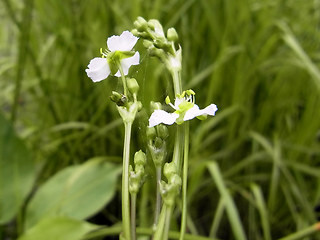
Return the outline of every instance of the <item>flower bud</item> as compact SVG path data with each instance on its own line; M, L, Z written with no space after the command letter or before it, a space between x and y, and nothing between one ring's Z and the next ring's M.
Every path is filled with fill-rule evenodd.
M110 97L111 101L115 102L118 106L123 106L127 103L127 99L125 95L119 93L114 91L112 91L112 95Z
M157 126L158 135L161 139L165 140L169 135L168 128L164 125L161 124Z
M146 129L146 133L148 140L153 140L156 136L156 131L155 127L149 127Z
M147 29L148 25L147 21L143 18L139 16L135 22L134 21L134 26L136 27L138 31L145 31Z
M126 79L127 81L127 86L129 90L132 94L136 94L137 93L139 89L139 85L136 80L137 79L132 78L128 78Z
M167 38L169 41L173 41L174 42L178 41L178 35L175 29L173 28L169 28L167 31Z
M144 47L148 49L154 47L153 43L149 40L143 40L143 43Z
M165 177L169 180L174 174L177 174L177 168L174 162L169 162L171 163L165 163L163 172L164 172Z
M163 140L161 138L157 137L156 136L154 143L154 147L158 149L161 149L163 145Z
M140 150L136 152L134 156L134 163L137 168L137 164L138 165L144 166L146 163L146 156L144 152Z
M162 106L160 102L155 102L151 101L150 103L151 111L157 110L161 110L162 108Z

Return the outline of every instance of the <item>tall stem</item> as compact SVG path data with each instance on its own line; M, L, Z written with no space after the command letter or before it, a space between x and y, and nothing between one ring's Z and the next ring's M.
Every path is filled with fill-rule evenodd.
M171 206L167 206L166 213L166 217L164 229L163 236L163 240L167 240L168 239L168 235L170 226L171 219L171 215L173 207Z
M131 240L130 227L130 216L129 195L129 166L130 144L130 140L131 134L132 122L124 122L125 130L124 150L123 155L123 162L122 183L122 217L123 233L125 240Z
M180 240L183 240L186 228L187 207L187 184L188 168L188 164L189 144L189 122L184 122L185 126L184 131L185 129L184 148L184 155L183 168L182 191L182 216L180 234Z
M124 90L124 95L127 96L127 89L125 77L122 67L120 63L118 63L118 67L121 75L121 78Z
M132 240L136 240L136 202L137 194L133 193L135 194L131 194L131 238Z
M161 203L160 188L161 174L161 166L157 166L156 169L156 178L157 182L156 197L156 205L155 214L154 225L155 227L158 223L159 215L160 215Z

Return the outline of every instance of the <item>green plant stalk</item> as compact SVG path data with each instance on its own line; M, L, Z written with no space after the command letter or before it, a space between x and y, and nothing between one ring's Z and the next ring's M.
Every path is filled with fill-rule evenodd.
M136 201L137 195L138 194L135 193L131 194L131 238L132 240L136 240Z
M158 223L156 227L156 230L154 234L153 240L161 240L163 235L164 225L165 227L166 215L166 207L168 207L164 204L161 210L161 211Z
M185 122L184 125L184 131L185 135L184 140L184 154L182 178L182 216L180 232L180 240L183 240L184 238L186 228L187 210L187 189L188 169L188 164L189 144L189 122Z
M86 240L95 239L107 236L113 236L119 234L122 230L121 226L117 225L117 226L108 227L104 227L98 230L88 233L84 238L83 236L82 240ZM183 240L219 240L216 238L212 238L201 236L194 235L190 234L185 234L185 239ZM141 236L145 236L152 235L153 231L153 229L149 228L137 228L137 234ZM170 239L179 239L180 233L175 231L169 231L168 235Z
M173 206L167 206L166 213L165 222L163 236L163 240L167 240L168 239L169 227L170 229L171 216L173 208Z
M293 240L302 239L304 237L308 236L312 234L320 231L320 222L317 223L312 225L295 233L289 235L278 240Z
M132 126L132 122L126 122L124 123L125 127L125 132L124 149L123 156L122 187L122 221L124 238L127 240L131 240L130 223L130 217L129 196L129 166L130 144L131 130Z
M119 61L118 66L121 76L121 78L124 90L124 94L127 98L127 93L128 93L127 89L125 76L122 68L120 63Z
M156 169L156 179L157 183L156 196L156 204L155 211L154 226L156 226L158 224L159 214L160 216L161 204L160 187L161 175L161 166L157 166Z

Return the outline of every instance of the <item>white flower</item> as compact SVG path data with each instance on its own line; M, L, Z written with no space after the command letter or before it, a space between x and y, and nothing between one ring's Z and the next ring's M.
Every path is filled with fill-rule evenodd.
M194 92L191 90L187 90L189 91L184 92L181 96L176 98L174 104L168 103L171 107L175 109L175 112L169 113L163 110L155 110L152 114L149 119L149 127L153 127L157 125L162 123L164 124L171 125L176 122L176 123L180 124L184 122L192 119L196 117L202 120L206 118L208 115L213 116L218 109L215 104L211 104L204 109L200 109L194 102Z
M97 82L103 80L108 77L111 72L110 65L109 67L108 57L115 54L119 52L130 52L135 45L138 39L132 33L128 31L124 31L120 36L112 36L108 38L107 42L108 50L104 53L102 53L103 57L97 57L91 60L88 66L88 69L85 70L87 74L92 80L93 82ZM135 52L134 56L126 57L122 57L125 55L124 53L120 59L120 64L123 71L124 75L127 75L130 67L133 65L138 65L140 58L139 52ZM115 76L120 77L121 75L119 69L115 74Z

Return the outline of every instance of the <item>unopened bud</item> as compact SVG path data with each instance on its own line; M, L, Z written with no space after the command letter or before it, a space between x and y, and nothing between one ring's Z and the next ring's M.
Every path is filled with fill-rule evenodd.
M131 78L127 78L127 86L129 90L132 94L137 93L139 89L139 85L136 80L137 79Z
M169 132L167 127L164 125L161 124L157 126L158 134L159 137L164 140L169 136Z
M167 38L169 41L173 41L174 42L178 41L178 37L179 38L177 33L175 29L173 28L169 28L167 31Z
M162 106L160 102L155 102L151 101L150 104L151 109L152 111L157 110L161 110L162 108Z
M144 47L148 49L154 47L153 43L149 40L143 40L143 43Z
M165 163L163 172L164 172L165 177L169 180L173 175L177 174L177 168L174 162L169 162L171 163Z
M134 21L134 26L136 27L138 31L143 31L147 29L148 25L147 21L143 18L139 16L135 22Z
M110 97L111 101L115 102L118 106L123 106L127 103L127 99L125 95L119 93L114 91L112 91L112 95Z
M134 163L136 166L136 168L138 164L139 165L144 166L146 163L146 156L144 152L140 150L141 151L136 152L134 156Z
M146 128L146 133L147 137L149 140L153 140L156 136L156 131L155 127L151 127L149 128L150 127Z

